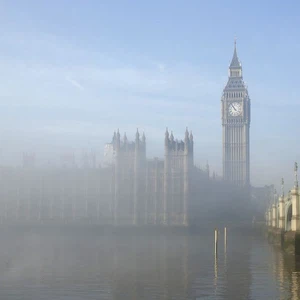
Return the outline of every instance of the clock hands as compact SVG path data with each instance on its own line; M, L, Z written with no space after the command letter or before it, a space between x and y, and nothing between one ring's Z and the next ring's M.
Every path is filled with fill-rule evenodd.
M228 106L228 111L230 115L235 117L243 115L242 114L242 107L241 103L237 102L232 102L230 103L229 101Z
M237 110L232 103L230 104L235 111L237 111Z

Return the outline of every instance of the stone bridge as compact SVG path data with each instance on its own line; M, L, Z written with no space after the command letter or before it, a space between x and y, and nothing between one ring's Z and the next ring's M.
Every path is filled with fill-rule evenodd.
M270 227L278 228L287 231L295 231L300 230L300 226L299 195L299 189L296 185L288 194L287 196L282 195L277 198L275 198L273 203L268 208L265 214L266 225Z
M274 199L267 209L265 213L265 219L268 230L268 237L271 238L274 243L279 244L286 250L295 254L300 254L300 209L299 188L297 175L297 171L298 167L296 162L295 165L295 180L293 188L289 191L287 195L284 195L284 182L282 178L282 191L281 196L277 197L276 192L274 194Z
M277 197L276 190L274 196L274 201L269 206L266 211L265 216L266 224L267 226L280 229L284 231L300 231L300 213L299 192L298 175L297 177L298 166L295 161L294 169L294 173L295 177L294 186L289 192L287 196L284 195L284 179L281 180L281 187L282 191L281 196Z

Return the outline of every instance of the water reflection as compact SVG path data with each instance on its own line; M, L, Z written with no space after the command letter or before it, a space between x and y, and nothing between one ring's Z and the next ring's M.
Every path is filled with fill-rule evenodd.
M217 289L218 281L217 283L218 275L218 257L217 253L215 253L214 258L214 294L216 297L217 293Z
M276 269L275 270L276 278L278 281L278 288L280 292L280 299L300 299L300 291L299 287L300 281L300 272L299 257L294 257L283 252L279 251L273 250L274 252Z
M220 234L218 256L214 255L214 230L198 235L137 235L123 234L118 236L101 235L96 232L81 232L66 230L44 232L0 232L2 242L0 250L0 299L97 299L127 299L131 300L154 299L280 299L300 299L299 285L300 281L300 267L296 260L275 249L262 238L234 232L229 232L226 250L222 234Z
M228 245L229 249L225 253L224 263L225 267L224 274L223 295L224 299L250 299L251 291L250 292L252 276L250 268L251 246L251 237L246 235L242 235L242 233L231 233Z

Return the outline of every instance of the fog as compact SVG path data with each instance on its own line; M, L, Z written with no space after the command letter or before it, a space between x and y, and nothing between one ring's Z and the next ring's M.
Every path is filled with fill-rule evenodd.
M287 258L264 238L265 231L280 235L280 244L299 233L290 231L300 227L296 192L290 193L292 187L298 188L297 173L293 166L300 158L297 134L299 99L299 48L297 42L299 19L297 3L271 4L254 1L238 4L233 1L163 1L67 1L3 0L0 6L0 299L53 300L119 299L138 300L166 299L181 300L216 299L300 299L300 272L295 257ZM296 238L287 247L296 248Z
M101 155L98 151L65 152L55 156L42 164L37 163L39 153L23 152L20 166L1 166L1 196L2 201L1 218L2 222L83 222L107 225L119 225L117 218L123 219L120 224L127 225L188 225L194 223L212 223L218 219L230 223L241 220L251 220L255 207L263 213L264 205L257 206L257 202L268 203L269 195L252 202L252 194L251 187L237 187L230 183L223 180L221 176L211 169L208 163L203 168L194 164L194 138L192 132L187 130L181 140L174 139L172 132L166 131L162 146L164 153L161 158L147 158L147 143L146 133L136 132L134 142L128 140L127 135L120 137L119 131L115 131L111 142L106 144Z

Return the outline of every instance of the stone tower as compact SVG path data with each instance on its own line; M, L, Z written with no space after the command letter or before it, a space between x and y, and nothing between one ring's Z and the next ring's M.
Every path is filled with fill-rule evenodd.
M164 188L163 211L163 223L167 225L175 224L187 226L189 223L189 217L190 177L193 166L193 135L186 129L184 141L174 140L173 132L170 136L169 133L166 129L165 138L165 149L164 172Z
M189 213L191 193L191 179L194 168L193 153L193 134L186 129L184 140L179 140L175 139L172 132L170 134L166 129L165 138L165 161L156 159L150 160L146 159L146 138L144 133L141 137L137 129L134 142L129 142L126 135L121 140L119 130L114 133L112 141L106 149L112 152L112 169L113 173L111 178L113 195L109 210L113 225L143 225L148 224L189 226Z
M112 217L115 225L139 225L145 223L145 192L146 154L146 136L143 134L141 139L138 129L135 136L135 142L129 142L125 132L123 141L121 141L119 130L113 135L112 145L114 152L114 195L112 209Z
M135 141L134 164L134 183L133 206L133 220L132 225L140 225L146 222L145 218L144 220L146 207L145 202L145 182L146 160L146 138L144 132L140 140L140 134L137 128Z
M249 187L250 183L250 164L249 141L250 115L250 100L247 88L243 80L242 67L237 55L236 43L235 41L233 57L229 69L229 76L228 81L223 91L223 94L221 99L222 111L223 143L223 179L239 186Z

